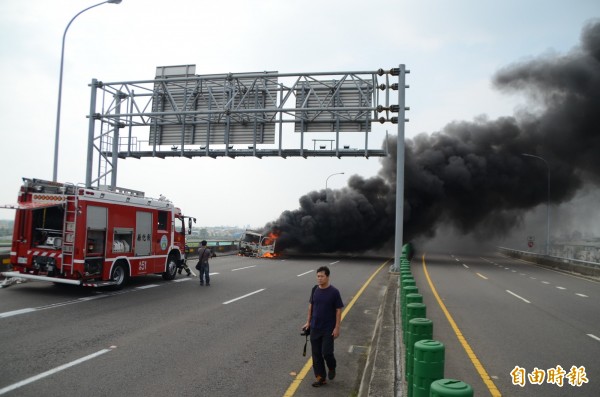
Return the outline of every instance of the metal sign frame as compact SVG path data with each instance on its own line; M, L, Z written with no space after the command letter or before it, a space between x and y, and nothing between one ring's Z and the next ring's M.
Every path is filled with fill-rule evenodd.
M89 120L86 186L107 185L116 189L118 159L150 157L258 157L379 157L387 155L387 149L369 149L369 135L373 123L391 123L404 126L404 117L396 117L394 113L403 113L404 104L390 104L390 93L393 101L396 92L404 94L404 84L400 82L404 68L381 69L370 71L299 73L260 72L195 75L195 64L157 67L155 78L149 80L110 82L92 81ZM312 147L305 141L305 135L317 132L335 134L328 149ZM340 134L364 134L364 148L351 148L340 144ZM94 176L94 164L98 166Z
M132 157L224 157L251 156L259 158L267 156L289 157L293 156L310 157L321 156L338 157L387 156L387 148L380 150L369 149L368 138L373 122L397 124L397 153L395 251L392 271L398 271L403 242L404 170L405 110L405 80L408 73L403 63L399 67L387 70L344 72L291 73L268 72L209 75L195 75L195 65L185 65L158 67L155 80L104 83L94 79L91 83L86 180L86 187L99 186L110 175L111 181L109 189L116 190L118 159ZM347 147L340 148L340 134L356 134L361 132L366 136L363 150L354 150ZM295 134L300 134L300 147L284 148L284 126L293 122ZM335 133L335 139L313 139L313 149L305 148L304 135L315 131ZM149 132L149 140L144 142L136 131L140 128ZM326 145L316 148L316 141L330 141L329 150ZM96 177L91 176L95 158L98 165ZM234 148L234 144L249 144L246 149ZM397 100L396 104L390 104L390 94L394 94L391 100ZM126 129L126 136L121 136L122 129ZM276 148L266 148L274 143Z

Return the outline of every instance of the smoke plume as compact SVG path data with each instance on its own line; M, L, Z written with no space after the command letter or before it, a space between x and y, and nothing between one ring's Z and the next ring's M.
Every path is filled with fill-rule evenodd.
M528 99L528 108L516 111L514 115L491 120L483 116L471 121L452 122L438 132L419 135L405 142L404 241L433 237L440 226L449 226L465 234L475 234L482 238L500 237L520 223L527 211L546 201L548 168L542 160L521 155L527 153L542 157L548 164L551 177L551 203L557 204L569 201L583 185L598 185L600 177L600 21L594 21L583 27L580 45L564 55L543 56L533 60L507 66L496 73L493 80L496 89L507 92L520 92ZM389 142L390 156L381 160L383 164L378 176L366 179L356 175L350 178L348 186L340 190L314 191L300 198L300 209L283 212L277 220L266 225L266 229L278 229L280 236L278 243L280 249L293 249L305 252L360 252L381 247L393 240L395 227L396 141L394 136Z

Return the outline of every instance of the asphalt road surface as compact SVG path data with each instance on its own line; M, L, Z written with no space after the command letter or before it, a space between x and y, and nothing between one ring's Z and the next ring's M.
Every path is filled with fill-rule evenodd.
M445 344L445 377L459 379L473 386L476 396L496 395L511 396L600 396L600 283L539 267L529 263L495 254L426 253L412 259L412 271L427 308L427 317L433 320L434 338ZM562 367L564 377L558 376ZM558 384L562 378L562 387Z
M179 276L172 282L163 281L159 275L135 278L121 291L99 290L31 282L0 289L0 396L265 396L310 396L315 395L348 396L356 393L381 301L387 285L387 268L383 259L313 258L262 259L224 256L211 259L211 287L200 287L197 278ZM311 287L316 283L315 270L322 265L328 265L332 271L331 283L339 289L347 309L353 297L358 297L342 321L342 333L336 342L336 355L339 362L338 377L326 386L327 390L312 388L312 370L300 377L310 355L301 356L305 338L300 336L300 328L305 321Z

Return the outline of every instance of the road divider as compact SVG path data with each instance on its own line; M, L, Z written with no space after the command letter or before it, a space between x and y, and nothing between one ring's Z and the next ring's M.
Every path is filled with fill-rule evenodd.
M451 379L444 379L445 347L443 343L433 339L433 322L426 317L426 306L419 291L411 271L410 258L403 255L400 259L399 295L400 303L398 307L400 312L399 316L402 330L399 334L404 344L404 378L406 382L406 395L410 397L473 397L473 391L471 386L459 380ZM425 255L422 256L422 263L425 276L434 295L464 348L478 370L484 380L492 396L499 396L500 394L466 342L452 318L442 302L428 274L425 261ZM481 278L486 279L483 275L478 274ZM460 262L459 258L455 258L456 262ZM462 265L468 269L468 265Z

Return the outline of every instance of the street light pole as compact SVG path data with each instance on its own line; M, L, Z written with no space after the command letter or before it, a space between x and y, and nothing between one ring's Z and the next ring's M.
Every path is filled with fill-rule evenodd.
M548 162L543 158L539 156L534 155L525 153L522 153L523 156L535 158L540 160L544 162L547 168L547 219L546 242L546 255L549 255L549 248L550 244L549 240L550 228L550 209L549 211L550 203L550 168Z
M123 0L107 0L84 9L74 16L67 25L64 31L62 39L61 56L59 75L59 83L58 92L57 111L56 122L54 155L53 176L53 181L57 182L58 155L60 128L61 101L62 97L63 68L64 64L64 54L66 34L73 21L81 14L91 9L107 3L118 4Z
M328 182L329 178L335 175L342 175L345 173L343 172L339 173L335 173L330 175L326 178L326 183L325 190L327 190L328 186Z
M402 254L404 234L403 235L404 219L404 201L405 179L405 123L409 120L405 119L407 107L405 105L406 99L405 90L408 86L406 84L406 76L409 72L404 64L400 64L398 78L398 108L399 106L398 117L397 142L396 149L397 153L396 160L396 200L394 252L394 262L389 271L396 272L400 272L400 259Z

